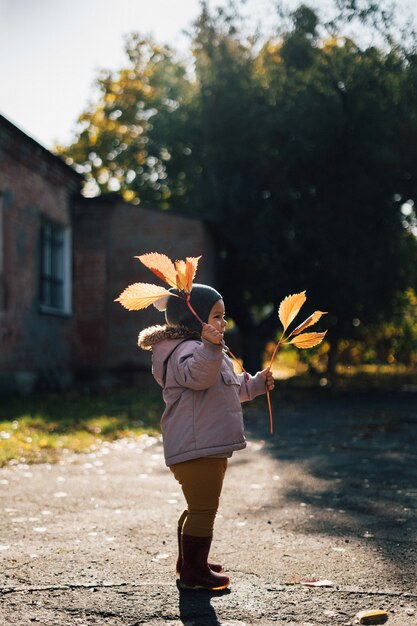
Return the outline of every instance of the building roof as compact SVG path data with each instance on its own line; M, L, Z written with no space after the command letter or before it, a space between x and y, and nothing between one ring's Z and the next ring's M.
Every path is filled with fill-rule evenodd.
M41 155L55 165L62 169L62 171L69 175L74 177L80 184L84 177L77 172L60 157L54 154L35 140L4 116L0 112L0 140L1 138L2 129L4 129L8 135L14 135L20 142L24 142L33 155Z

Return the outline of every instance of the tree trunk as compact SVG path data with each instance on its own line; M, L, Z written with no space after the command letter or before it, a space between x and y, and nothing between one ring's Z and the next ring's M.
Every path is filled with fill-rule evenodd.
M338 353L339 337L333 337L330 343L330 347L328 355L327 368L327 374L333 377L336 375L336 367L338 359Z

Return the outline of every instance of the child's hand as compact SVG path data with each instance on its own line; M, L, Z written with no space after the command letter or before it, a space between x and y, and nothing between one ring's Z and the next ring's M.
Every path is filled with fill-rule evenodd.
M201 335L205 340L217 345L221 344L223 340L223 333L222 333L215 329L212 325L208 324L204 324Z
M268 391L272 391L274 389L275 383L273 376L271 371L267 368L268 369L264 369L261 373L265 380L265 384L266 388Z

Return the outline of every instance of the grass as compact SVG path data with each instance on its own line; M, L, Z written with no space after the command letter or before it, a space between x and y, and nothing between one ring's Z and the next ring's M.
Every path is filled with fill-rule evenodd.
M164 406L159 392L127 389L93 395L67 394L46 394L25 398L15 398L2 400L0 407L0 467L12 462L28 463L57 462L66 452L86 452L94 450L103 442L125 437L136 437L145 433L154 435L159 433L159 421Z
M23 463L58 462L66 452L86 452L94 450L105 441L111 441L124 437L134 438L145 433L154 435L159 433L159 421L164 407L160 392L134 389L129 388L95 395L67 394L46 394L25 398L2 399L0 406L0 467L10 463ZM310 376L296 368L297 364L287 359L282 365L295 371L289 372L274 372L279 379L272 400L281 403L286 399L301 401L303 394L313 391L317 392L322 388L338 392L379 391L384 392L400 390L417 392L417 373L414 367L406 369L363 366L359 368L347 367L333 380ZM263 412L265 399L261 398L256 404Z

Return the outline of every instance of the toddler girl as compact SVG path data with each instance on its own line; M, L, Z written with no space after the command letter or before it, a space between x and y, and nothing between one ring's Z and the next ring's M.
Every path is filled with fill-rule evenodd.
M165 314L166 325L147 328L140 333L138 343L141 348L152 351L152 373L162 388L166 407L161 419L165 462L182 488L187 505L178 522L178 535L179 555L177 562L177 572L180 588L220 590L227 588L230 582L219 563L207 562L212 539L214 523L228 460L234 451L246 448L241 403L273 389L274 380L268 368L247 379L243 374L235 375L231 359L225 354L224 333L226 326L224 305L221 294L207 285L195 284L190 293L190 304L204 324L200 323L182 298L168 297ZM178 294L177 290L171 289L171 293Z

